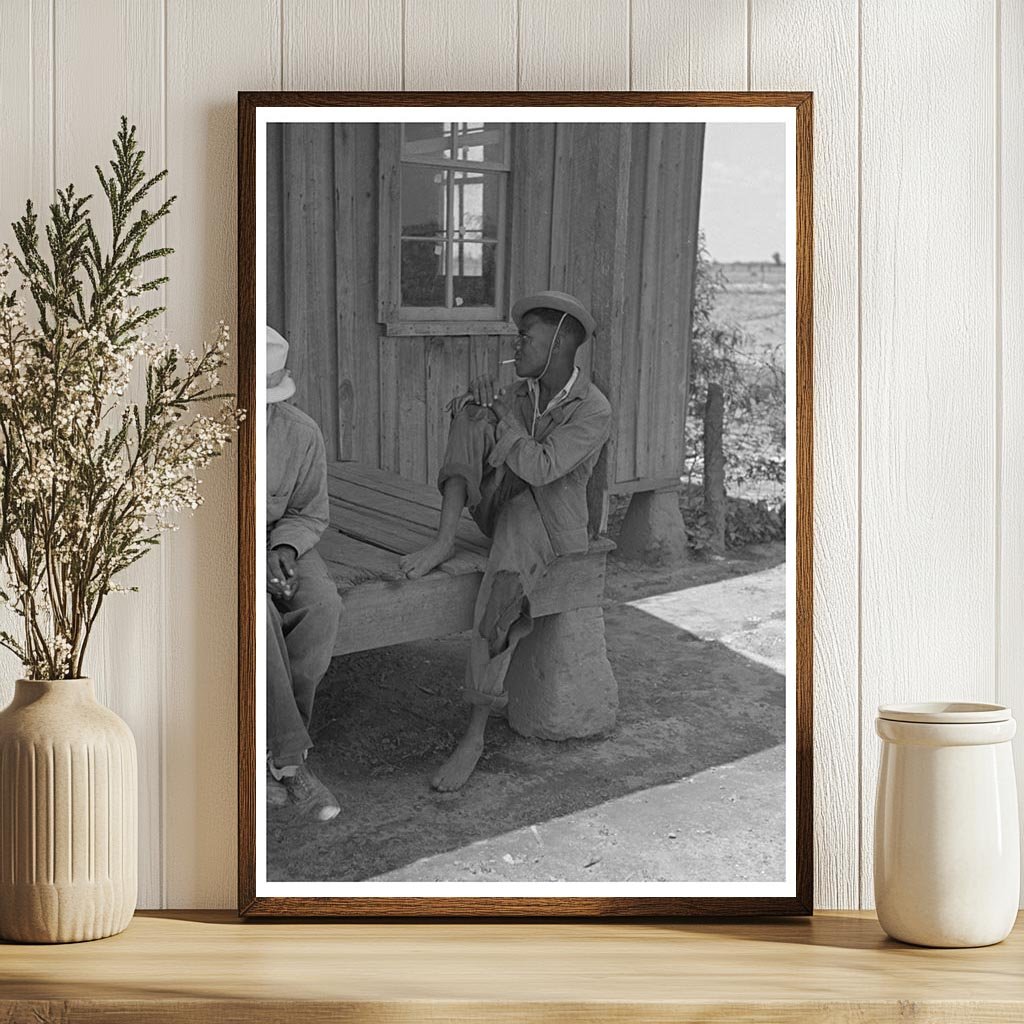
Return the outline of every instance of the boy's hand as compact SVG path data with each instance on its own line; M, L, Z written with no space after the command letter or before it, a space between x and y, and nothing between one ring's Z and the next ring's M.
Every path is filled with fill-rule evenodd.
M297 552L289 545L281 545L271 550L268 554L267 571L267 590L274 596L285 598L290 598L294 593L297 585L295 564L297 559Z
M488 408L492 407L497 390L495 378L489 374L484 374L471 381L469 389L475 403Z
M506 392L506 389L501 388L495 396L490 407L501 421L511 414L513 406L511 394Z

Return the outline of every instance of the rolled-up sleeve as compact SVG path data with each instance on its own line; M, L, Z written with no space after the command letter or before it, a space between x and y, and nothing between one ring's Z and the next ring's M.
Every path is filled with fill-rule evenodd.
M272 528L270 534L270 548L285 544L292 546L300 557L313 548L329 525L329 502L327 484L326 450L322 436L317 431L311 438L301 462L296 482L285 512Z
M514 416L509 416L498 423L496 430L496 444L488 460L495 466L505 463L518 477L533 486L542 486L568 474L591 455L598 451L609 437L611 417L608 409L604 407L573 416L557 426L542 440L534 440Z

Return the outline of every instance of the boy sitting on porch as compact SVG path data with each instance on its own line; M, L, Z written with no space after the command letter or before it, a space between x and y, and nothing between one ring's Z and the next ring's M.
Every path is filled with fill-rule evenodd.
M611 412L607 398L575 366L575 351L594 334L595 320L577 298L551 290L522 298L513 306L512 315L520 331L515 350L515 372L521 380L509 390L496 390L494 379L487 374L472 381L470 392L452 402L453 418L438 484L443 496L439 531L432 545L403 557L400 565L410 579L426 574L454 554L456 531L463 507L468 506L480 529L492 539L487 567L476 599L473 630L463 690L472 707L469 723L454 752L431 780L434 789L453 791L465 784L481 756L488 714L507 703L504 680L517 644L532 628L529 598L551 562L559 555L588 551L587 483L610 432Z

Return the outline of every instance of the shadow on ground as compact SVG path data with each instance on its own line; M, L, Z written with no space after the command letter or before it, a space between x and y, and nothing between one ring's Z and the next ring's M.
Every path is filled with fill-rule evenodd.
M457 794L439 794L429 788L429 776L453 746L465 722L466 708L460 693L467 642L463 635L336 658L320 688L315 715L313 766L342 799L342 814L324 826L270 816L267 834L268 881L354 881L377 876L425 858L687 778L785 743L785 680L781 674L714 641L707 641L621 602L669 591L684 579L694 585L763 569L781 560L775 546L715 565L692 566L659 576L622 562L611 566L605 611L608 653L620 687L620 713L615 732L604 738L556 743L519 737L499 718L489 724L486 752L469 784ZM634 852L640 879L695 880L643 874L643 850ZM610 882L621 878L581 871L580 877ZM588 850L579 850L580 870L588 867ZM742 793L722 797L740 802L735 814L742 814ZM781 842L783 807L777 809Z

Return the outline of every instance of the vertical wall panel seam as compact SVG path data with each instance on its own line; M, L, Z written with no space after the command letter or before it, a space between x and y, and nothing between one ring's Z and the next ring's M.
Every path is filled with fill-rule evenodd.
M634 5L633 0L628 0L627 13L627 43L628 47L627 60L627 87L631 92L634 88L633 67L634 24Z
M157 817L159 862L158 871L159 903L161 907L167 907L167 876L166 865L168 857L166 820L167 816L166 784L167 768L166 706L168 671L168 638L167 597L168 574L167 545L162 542L159 546L161 646L160 660L161 676L158 697L159 776L158 781L158 813ZM162 165L168 166L168 0L162 0L161 83ZM167 218L161 218L162 247L167 245ZM169 280L163 285L165 307L170 308ZM163 199L167 200L168 190L166 179L163 184ZM168 258L164 257L165 275L169 278Z
M857 74L856 91L856 157L857 177L856 200L856 347L857 373L856 387L857 401L856 531L856 619L857 713L856 718L857 740L857 818L856 841L857 851L855 883L859 908L863 909L865 902L862 888L864 855L863 840L864 707L863 668L862 656L863 644L863 474L863 346L862 335L863 319L862 296L863 146L863 66L862 33L863 3L858 0L856 27Z
M30 183L34 183L37 179L38 169L35 165L36 148L34 144L35 124L35 109L36 105L35 88L36 71L35 64L36 57L34 16L32 8L32 0L28 0L28 36L29 72L28 77L29 135Z
M279 0L278 4L279 12L278 22L279 34L279 54L280 66L279 71L280 91L284 91L285 85L285 0Z
M406 31L407 17L406 0L401 0L401 20L400 43L401 75L401 88L404 92L406 88ZM517 53L518 51L518 41L517 43Z
M746 47L746 88L748 91L752 89L752 4L753 0L746 0L746 37L745 41Z
M50 191L51 201L56 191L56 45L56 0L50 0L49 10L50 16L50 65L49 69L50 85L50 161Z
M521 88L521 51L522 29L522 0L516 0L516 89L518 92Z
M995 403L995 536L994 540L995 560L995 620L994 629L995 659L994 701L999 702L1002 698L1003 681L1002 676L1001 624L1002 606L1001 592L1002 582L1003 456L1003 329L1002 312L1003 290L1002 233L1003 188L1002 173L1002 45L1001 18L1002 0L995 0L993 41L994 49L994 100L993 207L994 279Z

